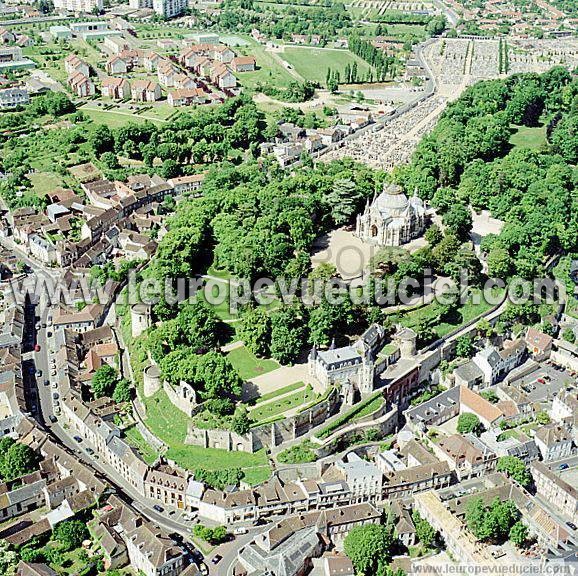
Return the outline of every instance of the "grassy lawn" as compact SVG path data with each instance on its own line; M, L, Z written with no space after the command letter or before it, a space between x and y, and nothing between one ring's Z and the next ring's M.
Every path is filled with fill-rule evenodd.
M512 146L518 148L523 148L535 150L541 150L546 144L546 131L545 126L537 127L513 126L512 127L514 131L509 141Z
M80 108L82 112L96 123L108 125L111 128L115 128L123 126L130 122L137 123L143 123L147 121L159 124L163 123L161 119L146 115L139 115L133 114L127 111L103 110L95 108L90 103Z
M150 465L154 463L158 456L158 454L151 445L147 442L139 431L136 426L132 426L124 431L125 437L129 444L130 444L137 449L145 461Z
M245 480L251 483L262 482L270 476L270 469L265 451L262 450L253 454L242 452L233 452L217 449L207 449L200 447L187 445L184 443L190 418L174 407L162 389L152 397L145 399L147 414L146 424L152 432L169 446L166 456L184 468L193 471L200 468L215 470L233 468L242 468L246 476Z
M284 53L280 54L281 57L292 65L298 73L306 79L324 85L325 83L328 70L339 71L342 79L345 77L345 69L346 65L356 63L358 71L358 77L362 78L366 76L370 69L369 65L363 60L347 50L333 49L325 49L298 47L286 47Z
M289 395L278 400L259 405L248 413L252 419L258 422L267 420L303 404L304 405L311 401L315 398L315 393L309 385Z
M259 359L244 346L230 351L227 355L229 360L242 379L247 380L274 370L281 366L273 359Z
M441 322L434 326L435 333L441 338L460 326L465 324L490 309L493 306L485 301L480 290L474 290L473 293L464 304L458 307L454 316L451 321ZM432 321L439 316L441 306L434 302L423 307L408 312L404 314L400 321L402 325L410 328L414 328L422 321ZM473 299L474 294L480 297L480 303L474 303ZM494 292L494 296L499 293Z
M377 392L377 393L360 402L348 411L343 414L326 427L316 434L317 438L323 439L327 438L334 432L343 426L356 421L374 412L382 405L384 400L381 392Z
M288 394L303 387L305 383L301 382L296 382L296 383L289 385L269 393L265 394L257 399L260 402L264 402L285 394Z
M52 172L36 172L28 175L28 178L32 183L34 191L39 195L44 195L53 192L55 189L64 185L62 176Z
M378 395L365 405L360 411L355 414L354 418L352 418L352 422L357 421L375 412L383 405L384 399L382 395Z
M239 81L241 85L249 89L255 89L258 84L270 84L276 86L286 86L295 79L279 62L270 52L266 52L264 46L251 41L249 46L234 48L240 54L254 56L257 68L254 72L244 72L237 75Z

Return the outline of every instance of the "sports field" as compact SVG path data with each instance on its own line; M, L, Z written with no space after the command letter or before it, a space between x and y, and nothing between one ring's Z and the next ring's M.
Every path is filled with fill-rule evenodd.
M351 66L355 63L357 64L358 76L360 79L367 76L370 67L367 63L347 50L337 49L298 47L286 47L284 52L278 55L290 64L295 70L299 74L307 80L318 82L323 85L325 84L328 69L339 72L341 76L342 82L345 78L345 68L348 64Z

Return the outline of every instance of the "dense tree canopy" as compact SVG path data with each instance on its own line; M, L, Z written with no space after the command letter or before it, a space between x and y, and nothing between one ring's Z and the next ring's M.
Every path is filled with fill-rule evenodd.
M347 535L344 542L344 548L345 554L349 557L358 573L364 576L372 576L382 570L384 565L386 566L391 558L393 545L393 537L390 529L386 526L370 524L368 525L354 527Z
M460 238L468 226L461 205L470 205L476 209L489 209L494 217L504 220L506 224L500 235L487 242L489 273L497 277L509 277L513 272L529 279L539 273L545 258L560 249L575 250L578 242L578 197L574 167L569 165L577 162L578 138L576 129L578 113L578 81L562 68L554 68L543 75L519 74L506 79L481 82L467 89L457 101L449 105L435 129L419 143L411 164L396 169L396 178L407 189L417 189L424 198L431 199L442 212L446 211L446 225ZM533 127L543 123L547 126L548 141L543 151L510 146L509 138L518 125Z

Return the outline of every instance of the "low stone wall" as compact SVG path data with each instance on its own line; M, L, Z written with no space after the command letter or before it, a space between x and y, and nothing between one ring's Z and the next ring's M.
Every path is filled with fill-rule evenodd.
M287 442L291 442L305 435L315 428L325 423L330 416L335 412L339 404L340 400L337 390L332 389L324 400L296 415L279 421L263 425L253 429L245 437L228 430L212 429L203 429L190 426L185 443L208 448L218 448L233 451L255 452L264 447L274 450ZM170 395L171 402L175 403Z
M399 420L399 413L397 405L393 405L388 411L382 407L372 415L364 419L339 429L326 439L312 438L312 440L318 443L319 447L315 449L317 456L321 458L328 456L334 452L334 445L341 441L345 441L369 429L378 429L384 437L397 431Z
M186 398L183 396L178 394L176 390L169 383L165 381L162 386L170 401L175 407L190 417L194 416L199 410L201 406L196 403L196 399L192 396Z
M262 448L262 444L253 431L243 436L229 430L211 429L203 429L190 427L185 440L185 444L197 446L204 448L212 448L221 449L229 451L239 451L252 453Z

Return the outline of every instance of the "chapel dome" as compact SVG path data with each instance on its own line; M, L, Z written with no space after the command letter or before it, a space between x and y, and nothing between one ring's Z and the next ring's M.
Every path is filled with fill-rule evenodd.
M393 216L399 216L405 211L409 204L409 201L407 197L403 192L402 188L395 184L386 184L383 191L376 200L376 206L384 215Z

